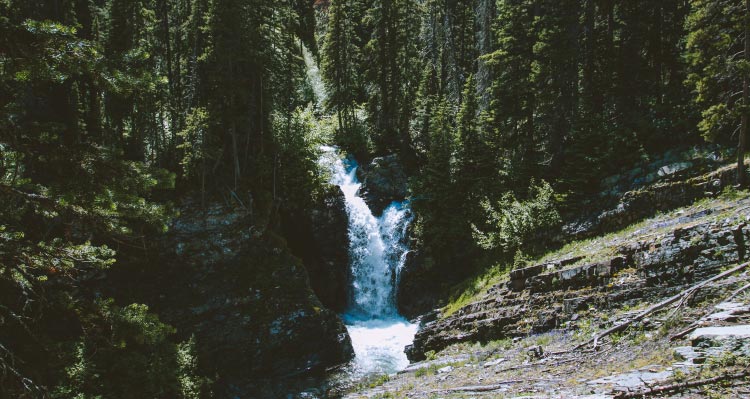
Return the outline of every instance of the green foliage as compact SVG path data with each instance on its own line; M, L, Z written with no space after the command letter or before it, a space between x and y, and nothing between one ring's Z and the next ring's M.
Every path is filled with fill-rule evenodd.
M361 19L364 11L360 2L351 0L333 0L328 10L328 23L327 32L322 49L322 68L327 90L327 107L336 113L339 123L339 128L348 135L353 133L356 122L355 108L357 104L363 97L363 87L358 69L361 68L362 58L358 36L355 29L357 24Z
M323 183L322 176L318 171L318 147L322 144L316 136L316 130L320 129L310 107L305 110L298 110L288 115L275 115L274 121L277 134L277 140L278 154L276 158L273 193L280 203L285 204L286 210L291 211L304 209L311 204L313 194L318 191Z
M556 207L553 188L544 181L536 185L533 180L529 190L530 196L528 200L520 201L511 193L507 193L499 200L493 204L488 198L481 203L487 214L488 225L492 227L492 231L484 232L473 225L474 236L480 246L485 249L500 249L506 253L510 253L533 244L531 240L542 231L548 231L559 227L561 219Z
M741 54L744 49L744 22L746 18L742 2L697 0L692 2L692 9L687 22L689 33L687 37L687 57L690 72L687 81L695 93L694 101L701 110L701 119L698 126L702 134L710 141L725 141L737 128L743 108L739 96L742 85L742 78L750 75L750 70Z
M202 176L206 171L206 162L216 158L215 154L211 155L207 153L208 149L204 141L208 125L209 116L207 112L204 108L194 108L187 117L185 123L185 128L177 134L182 142L176 148L182 152L182 157L180 164L185 177L189 179L195 179Z
M409 160L411 156L411 147L407 130L411 116L411 104L416 86L415 79L419 76L418 49L418 34L420 11L418 2L414 0L390 0L382 2L374 2L367 12L365 20L371 35L363 51L365 63L364 76L370 84L367 94L368 117L372 131L373 141L378 152L398 152L404 159Z
M106 334L86 334L80 341L74 343L69 365L65 367L65 377L51 392L52 398L93 398L98 397L121 398L166 397L191 399L205 397L210 393L207 389L207 381L195 374L195 360L192 340L181 344L175 344L170 339L175 329L160 322L155 315L149 313L146 305L132 304L122 308L115 306L111 300L97 303L96 313L86 320L89 328L105 328Z
M441 366L436 363L431 363L429 366L420 368L415 371L415 377L419 378L420 377L427 376L436 375L438 370Z

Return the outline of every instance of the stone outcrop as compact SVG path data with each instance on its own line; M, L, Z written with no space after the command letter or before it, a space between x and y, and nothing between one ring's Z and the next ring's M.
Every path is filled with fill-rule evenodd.
M217 389L244 397L252 396L249 390L259 379L308 373L344 363L353 357L351 342L344 325L336 314L321 303L311 288L307 271L299 259L291 255L284 239L262 226L263 219L249 211L215 204L201 210L196 204L185 204L161 247L159 280L151 282L159 294L153 307L164 320L175 326L181 339L194 337L200 367L205 374L216 378ZM334 211L338 197L333 195L327 200L332 214L320 214L313 217L333 224L340 223Z
M423 360L427 351L438 351L452 344L463 342L479 342L543 332L575 323L575 312L591 307L602 309L648 299L653 300L674 294L684 287L708 278L720 272L721 267L747 259L746 247L750 242L750 198L735 200L724 207L708 208L667 220L643 229L634 237L609 243L609 256L600 261L583 263L581 258L561 259L512 271L506 280L490 288L483 297L452 314L424 324L416 336L413 345L406 350L410 360Z
M368 165L360 167L357 172L359 179L362 183L359 194L366 202L374 215L379 216L394 201L403 201L408 194L408 180L402 165L395 154L376 158Z
M666 155L661 159L623 174L609 177L602 182L602 192L597 198L593 198L586 208L598 210L568 222L563 228L563 235L556 238L569 241L582 239L618 230L644 218L652 216L659 212L687 205L699 199L714 196L735 183L736 173L736 165L719 167L718 162L721 158L717 155L706 156L695 154L695 150L680 154Z
M400 273L399 282L397 289L397 303L399 313L409 319L413 319L419 316L428 310L432 309L439 300L439 290L434 289L434 286L428 273L423 266L424 260L422 254L417 250L407 252L403 268Z
M311 255L304 258L312 287L321 302L331 309L340 313L345 310L348 300L349 265L348 250L349 246L348 225L348 219L344 194L338 186L331 185L318 201L311 213L311 236L312 240L309 244ZM302 238L302 245L306 239Z

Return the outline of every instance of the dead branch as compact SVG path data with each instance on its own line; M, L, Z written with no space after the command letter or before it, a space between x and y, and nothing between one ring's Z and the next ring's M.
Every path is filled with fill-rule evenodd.
M726 302L730 301L746 290L750 288L750 283L749 283L744 286L738 289L728 296L724 301Z
M729 270L696 284L680 293L669 298L652 306L640 313L634 318L618 325L612 327L597 335L593 338L573 348L573 350L577 350L594 343L595 348L599 340L611 334L625 329L632 324L643 319L647 316L653 313L663 309L672 304L692 294L696 291L713 282L722 279L747 268L750 264L750 262L746 262Z
M489 385L468 386L456 387L454 388L440 389L432 392L489 392L501 389L508 385L512 384L516 384L526 382L525 380L507 380L495 384Z
M692 332L700 326L700 319L699 321L694 322L689 326L685 329L678 333L670 337L671 342L672 341L680 339L684 337ZM726 302L730 301L747 289L750 288L750 283L749 283L735 291L726 298L721 301ZM714 306L711 311L712 312L718 308Z
M558 379L532 378L523 380L519 379L517 380L509 380L498 382L494 384L488 385L464 386L434 390L432 391L433 393L442 392L489 392L498 390L502 389L508 385L513 384L517 384L530 382L543 381L561 381Z
M726 374L707 379L699 380L683 383L660 386L641 391L629 392L623 392L614 396L615 399L631 399L640 398L647 396L662 394L668 392L680 391L691 388L712 384L723 381L739 379L750 376L750 371L744 371L744 372L733 374Z
M689 327L670 337L670 341L674 341L682 338L686 336L696 330L699 326L697 323L692 323Z

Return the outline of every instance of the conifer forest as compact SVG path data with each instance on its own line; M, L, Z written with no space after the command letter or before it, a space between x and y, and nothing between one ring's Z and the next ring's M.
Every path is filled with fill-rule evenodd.
M0 0L0 399L404 398L523 397L546 398L749 397L750 357L750 201L747 160L750 113L750 0Z

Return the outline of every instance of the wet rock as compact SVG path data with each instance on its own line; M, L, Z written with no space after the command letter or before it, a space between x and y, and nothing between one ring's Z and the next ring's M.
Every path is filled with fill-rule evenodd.
M402 165L395 154L376 158L368 165L358 169L358 176L362 184L359 194L366 202L374 215L379 216L393 201L403 201L406 197L408 193L408 180Z
M399 313L408 318L411 319L424 314L432 310L438 302L438 290L434 290L434 285L428 272L425 268L423 257L419 251L409 251L406 255L404 265L400 273L399 282L397 289L397 304ZM423 318L424 323L427 319Z

